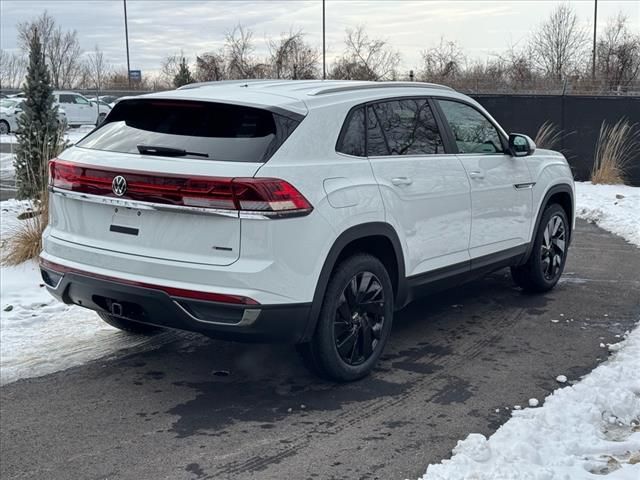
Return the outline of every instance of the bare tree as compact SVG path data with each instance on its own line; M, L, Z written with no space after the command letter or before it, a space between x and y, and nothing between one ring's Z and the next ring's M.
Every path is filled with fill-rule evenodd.
M19 88L26 73L26 62L23 56L15 52L9 52L5 50L0 50L0 88Z
M532 57L537 67L546 75L560 80L578 71L585 65L589 42L587 32L580 24L576 13L569 4L559 4L547 20L542 23L530 40L530 46Z
M112 90L129 89L129 85L128 76L127 72L126 67L113 71L106 76L105 81L105 89ZM165 85L163 80L163 85Z
M391 47L385 39L370 39L363 26L359 26L355 30L347 28L345 42L346 48L344 54L334 65L330 77L339 79L384 80L396 78L401 58L400 53Z
M441 37L439 44L421 52L423 63L422 77L426 80L444 82L454 79L461 73L464 67L465 56L459 45L453 41L447 41Z
M81 77L83 68L81 60L82 52L76 30L64 31L61 27L56 25L55 20L46 11L41 15L30 21L18 24L18 39L20 44L25 52L32 36L37 34L43 47L43 55L50 70L52 83L55 88L72 88Z
M484 61L477 60L467 65L464 69L459 71L456 76L455 81L450 81L445 78L444 82L451 83L457 88L462 88L473 91L483 90L489 85L499 88L506 85L505 73L505 65L499 58L495 58ZM428 80L433 80L429 77Z
M254 48L252 40L253 35L252 31L239 24L231 31L226 34L224 49L227 66L228 78L233 79L242 79L258 77L256 70L256 62L253 56Z
M86 64L88 76L92 87L99 91L103 89L105 82L107 76L110 68L104 57L104 53L100 49L98 45L96 45L94 51L88 54Z
M603 78L609 88L623 87L638 79L640 71L640 34L630 32L628 25L628 19L620 12L617 17L610 19L596 47L597 57L596 65L599 76Z
M275 78L294 79L312 79L318 77L319 54L318 50L305 43L304 39L305 33L301 30L294 32L293 30L286 34L282 34L278 40L268 39L268 46L270 53L270 62L273 73L272 74Z
M40 42L42 46L43 55L46 59L49 47L49 43L56 26L54 18L45 10L40 16L30 21L21 22L17 25L18 37L18 42L22 51L27 53L33 35L37 33L40 38Z
M208 81L217 81L224 80L227 74L226 70L227 70L225 61L224 52L220 51L221 52L208 52L196 57L196 72L195 74L196 80L201 82Z
M532 55L528 49L528 46L521 48L511 45L506 52L499 56L500 60L503 64L505 71L505 79L512 88L519 88L530 87L534 82L537 76L535 66L532 59Z
M158 81L166 87L172 88L174 79L178 72L180 68L180 63L182 58L184 57L183 52L168 55L162 60L161 68L159 77Z
M59 27L53 31L50 41L49 49L46 55L48 59L52 78L52 82L55 88L72 88L82 73L82 64L81 60L82 50L79 43L76 30L65 32Z

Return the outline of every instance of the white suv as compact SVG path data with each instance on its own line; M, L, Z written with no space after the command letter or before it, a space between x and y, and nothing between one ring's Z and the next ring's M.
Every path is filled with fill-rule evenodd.
M546 291L556 284L564 267L574 219L574 190L571 170L562 154L538 149L526 135L507 134L477 102L446 87L431 84L310 81L241 81L194 84L178 90L120 100L102 125L50 163L50 219L41 256L42 276L52 294L63 301L96 310L111 325L133 332L149 332L160 327L172 327L235 340L295 342L307 364L324 377L342 381L356 380L371 371L387 342L394 314L419 294L509 266L517 284L529 291Z
M77 93L69 91L53 91L54 100L64 108L66 115L68 124L73 126L78 125L99 125L106 117L111 110L109 105L92 101Z

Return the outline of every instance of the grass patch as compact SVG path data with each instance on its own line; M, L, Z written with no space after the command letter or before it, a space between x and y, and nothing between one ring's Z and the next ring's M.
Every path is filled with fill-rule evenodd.
M30 199L24 211L17 216L18 222L16 226L9 231L1 244L0 265L15 266L25 261L37 258L42 250L42 234L47 226L49 217L48 164L48 160L35 165L22 164L22 179L16 178L16 182L22 181L35 187L35 198ZM64 127L60 126L54 133L53 138L47 137L49 141L45 143L38 143L33 148L38 151L39 159L49 159L55 157L69 145L64 139Z
M553 150L556 150L563 137L563 132L554 123L547 121L541 125L536 134L534 142L538 148Z
M2 243L2 254L0 258L0 264L4 266L14 266L31 259L37 258L42 250L42 234L48 223L48 195L44 194L41 199L32 202L32 208L21 215L23 218L14 229L10 230L6 238Z
M627 119L622 118L612 126L603 121L597 141L591 178L593 184L624 184L626 179L627 167L640 153L640 131L635 123L630 123Z

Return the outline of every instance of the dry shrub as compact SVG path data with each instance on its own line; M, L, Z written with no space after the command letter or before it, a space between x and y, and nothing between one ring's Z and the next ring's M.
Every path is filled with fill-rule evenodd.
M48 223L48 192L43 192L41 199L31 202L31 210L34 212L29 217L19 221L18 225L8 233L7 237L2 243L2 254L0 260L0 264L8 266L14 266L31 259L37 258L42 249L42 234Z
M596 146L594 158L594 164L591 175L591 181L595 184L625 184L627 165L640 154L640 132L637 128L637 124L630 123L626 118L622 118L612 126L608 125L606 121L602 124Z
M0 265L13 266L38 257L42 249L42 235L48 223L49 213L49 195L47 182L48 174L48 161L36 168L42 169L37 176L34 171L27 171L27 181L40 185L40 191L37 198L28 201L25 209L25 213L20 215L16 227L10 230L1 244ZM57 137L53 142L37 147L42 150L42 158L52 158L58 155L62 150L68 146L64 139L64 130L61 126L56 133Z
M539 128L534 140L535 143L538 148L553 150L559 145L563 137L563 132L553 123L549 121L545 121Z

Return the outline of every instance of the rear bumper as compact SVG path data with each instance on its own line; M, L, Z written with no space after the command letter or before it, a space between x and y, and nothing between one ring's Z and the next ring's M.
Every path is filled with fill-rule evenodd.
M89 309L142 323L202 333L212 337L239 341L299 343L305 340L311 307L310 303L267 305L233 304L199 300L171 295L160 289L138 286L112 279L95 276L88 272L74 271L64 271L53 266L41 264L41 271L45 285L51 294L64 303L78 305Z

